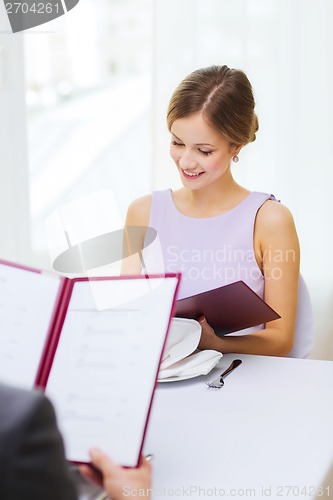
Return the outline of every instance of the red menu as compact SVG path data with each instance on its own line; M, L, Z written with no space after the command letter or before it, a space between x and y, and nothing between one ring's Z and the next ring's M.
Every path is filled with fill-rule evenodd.
M43 388L54 405L59 426L64 437L67 459L74 462L89 462L88 450L94 445L106 451L116 463L128 466L137 466L142 448L160 363L170 323L180 276L176 274L161 276L129 276L68 279L55 274L0 261L0 381L29 388L34 385Z
M281 317L267 304L247 285L242 281L238 281L233 283L185 298L177 301L175 316L196 319L203 314L206 318L207 322L213 327L217 334L226 334L271 321Z

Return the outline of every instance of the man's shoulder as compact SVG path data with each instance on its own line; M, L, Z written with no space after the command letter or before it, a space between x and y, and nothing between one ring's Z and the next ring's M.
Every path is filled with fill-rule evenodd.
M56 499L69 500L77 499L74 485L70 479L66 464L62 439L56 424L55 412L49 400L40 391L19 389L0 384L0 467L2 471L0 475L0 498L4 497L14 499L38 500L47 498L51 500Z
M45 396L40 392L36 390L30 390L14 387L4 384L0 384L0 415L2 418L7 414L14 412L19 416L21 412L19 410L27 409L32 408L39 405L46 400Z
M20 430L26 427L31 420L37 415L41 418L54 421L54 411L51 404L41 391L35 390L28 390L14 387L3 384L0 384L0 440L6 440L6 437L20 432Z

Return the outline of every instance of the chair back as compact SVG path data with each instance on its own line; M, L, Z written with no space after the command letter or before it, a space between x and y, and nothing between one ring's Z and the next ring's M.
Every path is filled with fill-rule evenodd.
M314 323L313 312L310 295L306 284L302 276L300 276L299 282L297 314L296 319L296 329L294 345L288 356L294 358L307 358L312 350L314 342Z

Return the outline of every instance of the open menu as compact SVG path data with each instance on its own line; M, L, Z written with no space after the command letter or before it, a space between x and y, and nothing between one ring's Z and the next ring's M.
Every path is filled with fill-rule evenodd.
M203 314L206 318L207 322L212 326L217 334L223 335L271 321L281 317L267 304L247 285L242 281L238 281L230 284L191 296L177 301L175 316L196 319Z
M68 279L51 273L19 266L0 260L0 381L29 388L37 386L43 389L54 405L59 426L64 438L67 459L74 462L89 462L88 450L93 446L101 447L116 463L127 466L137 466L142 448L160 363L169 327L180 276L176 274L161 276L129 276Z

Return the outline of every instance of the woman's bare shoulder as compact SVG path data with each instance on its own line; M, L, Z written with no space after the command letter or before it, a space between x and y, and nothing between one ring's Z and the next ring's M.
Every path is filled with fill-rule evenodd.
M255 244L261 248L287 248L285 249L292 248L299 252L299 244L294 220L290 210L285 206L273 200L267 200L258 211L255 226Z
M256 223L258 226L265 230L272 231L277 231L283 228L288 228L294 227L294 220L291 211L284 205L280 203L273 200L267 200L260 208L258 211Z
M152 196L153 195L149 194L134 200L129 206L127 213L126 221L126 225L137 225L148 226L150 214L152 200Z

